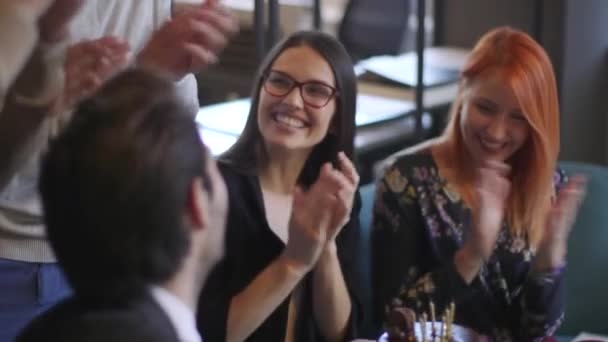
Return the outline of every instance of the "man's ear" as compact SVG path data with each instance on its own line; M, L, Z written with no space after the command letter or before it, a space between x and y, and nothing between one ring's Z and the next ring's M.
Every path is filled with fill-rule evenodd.
M186 212L188 218L192 225L194 229L202 229L206 226L208 221L206 209L205 207L207 203L206 198L207 195L203 187L202 180L200 177L195 177L190 184Z

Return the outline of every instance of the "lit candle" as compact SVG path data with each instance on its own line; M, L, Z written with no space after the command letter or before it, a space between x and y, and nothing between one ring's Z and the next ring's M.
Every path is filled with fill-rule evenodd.
M453 301L450 305L449 316L448 321L449 323L447 329L448 327L448 338L451 338L453 333L453 324L455 316L455 304Z
M435 313L435 307L433 302L431 301L429 305L430 306L431 322L431 341L434 341L436 337L436 333L435 322L436 318Z
M422 327L422 334L423 342L427 342L427 320L427 315L428 314L424 313L422 315L422 322L423 320Z
M445 326L446 318L447 320L445 313L441 318L440 335L440 342L443 342L448 340L445 337Z

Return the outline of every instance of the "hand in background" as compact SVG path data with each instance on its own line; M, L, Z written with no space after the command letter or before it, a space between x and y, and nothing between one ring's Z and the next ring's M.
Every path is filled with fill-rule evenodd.
M553 269L564 265L567 251L567 242L581 204L584 199L586 192L586 178L583 176L574 176L570 180L562 189L559 193L555 202L547 213L545 229L541 238L534 262L534 268L541 271Z
M167 74L177 81L190 73L195 73L218 61L218 55L225 47L230 39L238 30L238 23L236 17L227 10L219 5L213 0L198 6L191 6L186 10L180 11L157 31L137 57L138 64L143 67Z
M64 110L70 108L96 91L110 78L120 71L124 69L127 64L128 56L130 49L129 44L115 37L104 37L96 40L85 40L69 47L67 52L65 64L65 87L63 95L58 105L60 110Z

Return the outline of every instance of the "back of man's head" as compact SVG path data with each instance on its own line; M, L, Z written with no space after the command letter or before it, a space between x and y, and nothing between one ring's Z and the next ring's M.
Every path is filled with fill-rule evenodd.
M194 178L201 177L206 191L212 191L206 167L206 153L191 114L182 106L171 82L141 71L128 71L111 80L99 93L79 106L72 121L65 130L51 145L42 167L40 185L48 237L57 257L77 295L94 298L116 298L139 292L148 284L165 282L177 272L190 247L190 233L183 220L184 209L187 205L189 191Z

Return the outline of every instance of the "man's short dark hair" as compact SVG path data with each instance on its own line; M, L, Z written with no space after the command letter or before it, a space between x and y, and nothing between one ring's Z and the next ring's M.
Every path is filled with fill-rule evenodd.
M40 188L48 237L60 264L78 296L106 299L133 293L152 283L160 283L171 278L179 268L190 247L190 234L183 221L184 210L188 204L190 186L195 177L202 177L204 186L209 192L211 184L206 171L206 150L200 139L193 117L175 94L172 82L142 71L132 70L117 76L103 87L100 92L80 105L74 114L73 120L51 145L41 169Z

